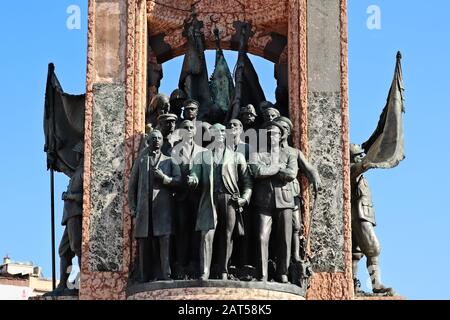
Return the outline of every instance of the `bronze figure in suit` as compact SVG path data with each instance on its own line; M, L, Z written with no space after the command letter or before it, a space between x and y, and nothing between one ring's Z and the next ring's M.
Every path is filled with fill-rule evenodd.
M181 176L179 166L173 163L172 159L161 152L163 137L160 131L154 129L149 136L148 147L142 151L133 166L130 178L128 196L131 213L136 219L134 237L139 240L139 269L142 281L146 282L150 278L147 263L149 256L154 265L150 272L154 277L165 280L170 278L171 272L169 261L169 253L170 237L172 233L173 195L172 188L179 185ZM159 252L158 256L155 252Z
M172 158L175 163L179 165L181 173L181 184L175 195L176 207L175 216L175 251L176 255L175 264L175 279L184 279L188 274L187 270L198 270L199 235L195 230L196 221L201 195L201 190L195 189L191 189L188 184L188 178L193 167L195 158L206 149L198 145L194 142L194 137L196 133L196 127L194 122L190 120L184 120L179 125L179 134L182 140L175 144L172 150Z
M214 138L209 150L200 153L194 161L194 165L188 182L193 188L200 187L202 191L196 225L196 230L201 232L200 251L200 264L201 280L209 279L212 255L213 241L217 226L217 238L219 242L218 251L218 262L222 279L228 279L228 262L232 252L233 240L233 232L236 225L236 211L248 204L250 200L252 187L247 164L243 155L225 146L225 127L220 124L216 124L211 127L211 133ZM242 231L244 226L236 226Z

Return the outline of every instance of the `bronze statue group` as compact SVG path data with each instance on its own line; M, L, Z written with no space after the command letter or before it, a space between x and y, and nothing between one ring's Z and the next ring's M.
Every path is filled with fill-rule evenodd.
M162 94L156 95L149 105L147 131L141 151L133 166L129 187L129 204L132 214L136 219L134 237L139 240L138 281L178 279L230 279L290 282L289 268L292 262L302 263L301 248L302 229L300 184L297 179L300 168L318 190L320 183L319 174L299 150L289 146L289 140L293 127L289 118L281 116L279 111L272 103L265 101L259 105L260 116L251 104L240 108L238 119L231 120L225 125L197 120L200 104L186 96L183 91L176 89L170 98ZM230 272L230 263L235 271Z

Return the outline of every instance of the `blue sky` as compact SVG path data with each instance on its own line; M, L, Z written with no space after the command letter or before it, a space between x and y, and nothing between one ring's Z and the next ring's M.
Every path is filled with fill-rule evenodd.
M405 141L407 158L396 169L371 171L367 175L372 188L378 225L377 230L382 246L381 264L383 281L408 299L450 299L450 281L447 275L450 263L450 209L443 200L450 199L450 189L447 184L450 179L448 140L450 109L448 103L450 64L448 60L450 52L448 15L450 4L447 0L422 1L416 0L349 0L349 65L351 142L361 143L369 137L375 127L384 104L392 78L397 50L402 50L404 78L406 90ZM42 122L47 63L54 62L62 86L69 93L85 93L87 1L65 0L43 0L39 1L27 1L19 6L11 2L4 2L0 11L2 49L0 55L2 75L0 79L0 133L1 139L0 176L0 256L8 254L16 261L31 261L43 267L45 276L51 276L49 175L46 170ZM273 70L263 59L253 58L268 98L272 100L274 87ZM181 61L179 57L166 65L161 91L168 93L177 85ZM67 178L60 174L56 174L56 197L57 245L63 230L59 225L62 212L61 192L66 188ZM67 9L71 5L79 5L82 16L81 30L70 30L66 27ZM381 30L369 30L365 24L369 16L366 11L370 5L377 5L381 10ZM362 262L360 276L364 286L368 277ZM228 63L233 68L236 54L227 54ZM213 53L207 53L208 61L213 64Z

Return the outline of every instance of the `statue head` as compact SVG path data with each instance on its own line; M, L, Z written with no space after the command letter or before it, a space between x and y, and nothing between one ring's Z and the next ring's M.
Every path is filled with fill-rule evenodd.
M226 127L218 122L210 127L210 132L213 142L224 143L226 138Z
M171 112L170 111L170 102L169 97L164 94L160 93L153 97L149 105L150 113L155 113L159 115Z
M178 118L175 114L167 113L168 114L163 114L158 117L158 126L162 133L164 137L166 137L174 132L175 128L176 122Z
M183 118L187 120L191 120L192 121L197 119L198 113L199 106L200 106L198 102L192 99L187 99L183 104L184 109L183 114Z
M259 105L260 110L263 114L264 113L266 109L271 108L275 108L274 104L269 101L262 101Z
M241 135L243 131L243 126L240 120L236 119L232 119L229 123L228 122L227 129L229 129L230 134L234 137L237 137Z
M81 161L82 158L83 160L84 154L84 143L81 139L72 149L76 154L77 161Z
M154 151L159 150L161 149L163 142L163 136L160 130L154 129L148 136L148 145L150 149Z
M360 144L350 144L350 158L351 162L356 163L358 163L362 161L362 160L365 156L365 151Z
M268 140L270 146L279 146L282 140L282 137L284 133L284 130L280 123L275 121L268 121L263 124L262 129L263 129L267 130Z
M181 130L182 128L181 133L184 139L190 139L194 137L196 133L196 127L193 121L189 120L185 120L180 123L179 127Z
M268 122L269 121L273 121L278 117L280 117L280 111L273 107L268 107L270 108L266 108L263 112L263 117L264 121Z
M293 125L290 119L286 117L280 116L275 119L275 121L279 123L283 128L283 132L284 132L282 136L282 140L287 140L289 136L290 136L293 129Z
M239 113L239 117L244 125L249 126L253 125L256 119L257 115L254 107L252 104L248 104L247 106L241 108Z

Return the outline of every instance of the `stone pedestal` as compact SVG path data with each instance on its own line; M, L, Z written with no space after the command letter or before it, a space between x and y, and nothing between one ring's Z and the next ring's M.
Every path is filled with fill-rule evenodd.
M356 295L355 300L366 301L402 301L407 300L406 298L399 296L357 296Z
M127 295L129 300L305 300L305 290L295 285L288 285L276 283L248 282L234 282L217 280L199 281L165 281L152 283L131 285L128 289Z
M135 252L135 243L132 237L132 221L127 202L128 179L144 128L144 114L147 101L147 48L152 47L152 58L162 63L184 53L187 41L181 35L183 23L193 4L200 20L204 22L206 49L214 49L213 20L221 28L222 48L236 50L238 45L234 21L244 21L251 24L252 32L247 51L276 63L288 63L289 81L290 115L294 125L294 144L303 151L319 169L324 185L314 212L306 180L301 178L306 202L306 222L313 212L312 223L305 226L311 234L311 249L315 255L313 267L315 273L307 299L352 299L350 207L348 131L347 64L347 31L346 0L281 0L215 1L89 0L89 19L85 149L83 235L80 299L126 299L130 270ZM199 297L246 297L252 295L269 298L293 294L270 290L237 287L216 289L190 288ZM182 297L186 288L173 288L135 293L128 298Z
M75 301L79 300L79 297L77 296L37 296L29 298L29 300L40 301Z

